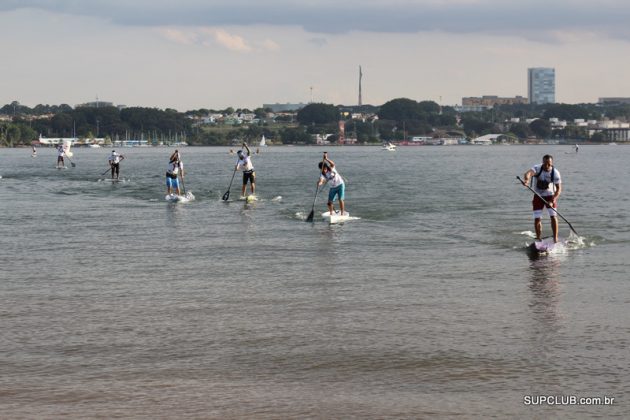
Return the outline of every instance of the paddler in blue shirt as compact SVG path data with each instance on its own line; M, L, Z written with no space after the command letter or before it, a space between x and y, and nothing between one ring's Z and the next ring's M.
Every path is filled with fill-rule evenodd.
M338 172L334 162L328 158L327 152L324 152L322 162L319 162L319 167L321 171L321 175L318 181L317 186L318 188L325 183L328 183L330 187L327 205L331 215L331 217L334 213L334 208L333 203L336 196L338 198L341 215L343 215L345 210L344 197L345 199L345 184L343 179Z

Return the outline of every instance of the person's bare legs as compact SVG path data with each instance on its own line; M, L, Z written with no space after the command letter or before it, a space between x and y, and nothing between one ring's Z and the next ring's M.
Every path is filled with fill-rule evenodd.
M550 217L551 221L551 225L554 239L554 242L558 242L558 222L557 217L553 216Z

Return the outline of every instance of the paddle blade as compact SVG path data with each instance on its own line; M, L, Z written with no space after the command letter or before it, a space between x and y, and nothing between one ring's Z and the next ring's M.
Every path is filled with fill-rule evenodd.
M74 167L76 167L76 164L73 162L71 162L71 166Z
M223 201L227 201L229 198L230 191L229 190L223 195L222 199Z
M307 217L306 220L306 222L313 222L314 214L314 210L311 210L311 211Z

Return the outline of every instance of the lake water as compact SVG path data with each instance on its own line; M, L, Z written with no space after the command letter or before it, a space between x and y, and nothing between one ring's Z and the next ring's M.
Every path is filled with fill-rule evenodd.
M469 418L495 416L501 418L630 417L630 294L628 285L630 232L628 164L630 148L622 146L582 146L577 156L570 146L456 146L448 147L407 147L391 153L376 147L329 147L328 152L347 182L346 209L360 219L333 226L321 220L328 188L318 196L314 224L303 221L312 206L322 147L268 147L255 157L258 203L222 202L236 158L225 148L180 148L187 171L185 187L198 198L187 204L165 203L164 173L171 148L122 149L121 176L125 181L113 184L103 177L110 149L74 149L75 168L56 170L54 149L41 149L34 159L28 149L0 149L0 265L0 418ZM532 260L524 250L532 235L531 193L515 179L550 152L565 183L559 209L582 237L583 245L557 255ZM614 397L613 405L566 405L534 404L541 396ZM236 174L230 198L239 198L240 174ZM543 233L550 234L549 220L545 215ZM570 231L561 221L561 237Z

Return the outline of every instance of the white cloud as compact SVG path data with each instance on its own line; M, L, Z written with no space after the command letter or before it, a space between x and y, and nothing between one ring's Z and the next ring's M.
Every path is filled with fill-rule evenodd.
M228 49L233 51L244 52L249 52L253 49L248 44L241 36L228 33L227 31L220 29L216 29L214 32L214 38L217 43L221 46Z
M268 51L277 51L281 48L280 47L275 41L268 39L266 39L260 43L262 49Z
M246 53L252 51L253 49L245 39L241 36L232 34L223 29L203 28L200 31L211 36L216 44L231 51L242 52ZM208 40L203 44L208 45Z
M165 28L158 31L167 39L173 42L180 44L189 45L198 43L198 37L195 33L188 31L183 31L171 28Z
M267 38L260 41L250 42L243 36L231 33L224 29L210 28L196 28L190 29L162 28L157 31L166 39L177 44L188 45L199 45L207 47L218 45L227 50L246 53L251 52L267 52L280 50L279 44L271 39Z

